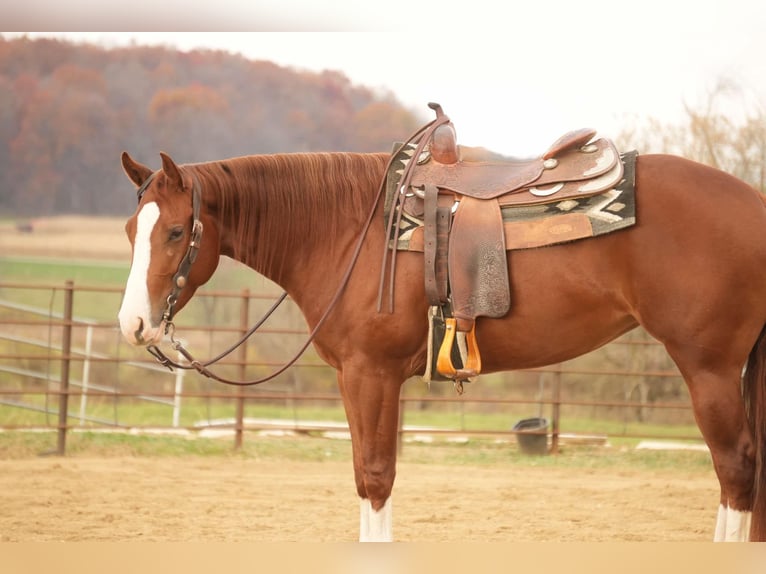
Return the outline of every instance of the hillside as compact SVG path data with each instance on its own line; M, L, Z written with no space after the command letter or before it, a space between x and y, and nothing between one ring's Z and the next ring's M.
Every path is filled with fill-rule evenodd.
M159 167L159 151L169 152L180 164L253 154L316 151L388 151L392 142L403 139L422 123L390 94L353 84L342 72L330 71L318 73L296 70L219 51L180 52L171 48L138 46L110 49L49 39L4 39L0 34L0 216L10 217L66 214L127 215L134 210L134 199L120 166L120 153L126 150L140 162Z

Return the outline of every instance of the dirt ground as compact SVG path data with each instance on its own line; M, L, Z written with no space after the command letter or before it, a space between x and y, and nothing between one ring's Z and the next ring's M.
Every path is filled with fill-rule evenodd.
M98 541L213 542L354 541L358 532L358 503L354 489L350 462L283 462L195 457L173 458L122 458L43 458L0 461L0 542ZM717 483L711 472L673 473L666 471L616 471L607 469L497 468L400 463L393 497L394 535L397 541L434 542L490 541L503 542L544 541L711 541L717 509Z

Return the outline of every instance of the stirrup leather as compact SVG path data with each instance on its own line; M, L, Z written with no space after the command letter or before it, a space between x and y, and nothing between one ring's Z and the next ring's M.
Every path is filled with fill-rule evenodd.
M471 330L465 333L467 351L463 368L457 369L454 365L451 357L451 353L457 331L455 318L445 318L445 335L439 350L437 361L437 369L440 374L453 380L460 381L464 381L476 376L481 372L481 360L478 345L475 334L475 323L472 325Z

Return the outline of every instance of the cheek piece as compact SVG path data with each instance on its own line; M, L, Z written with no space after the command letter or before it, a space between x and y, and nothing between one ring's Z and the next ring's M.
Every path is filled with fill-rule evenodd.
M203 225L200 219L201 189L198 180L194 176L192 190L192 199L193 219L190 240L185 254L173 278L173 287L166 300L166 306L161 319L165 322L165 335L174 327L172 321L179 295L187 283L191 268L197 257L200 247L203 230ZM137 196L139 203L147 188L158 172L154 172L137 190Z

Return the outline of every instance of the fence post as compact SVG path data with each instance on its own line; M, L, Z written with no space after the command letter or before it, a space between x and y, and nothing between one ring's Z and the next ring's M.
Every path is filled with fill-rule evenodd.
M82 372L82 377L80 407L80 413L79 426L84 426L85 417L87 406L87 396L89 383L90 363L90 358L92 349L93 327L92 325L88 325L86 332L85 355Z
M552 414L552 421L551 454L559 454L560 417L561 395L561 385L562 365L558 364L556 367L553 378Z
M172 424L173 428L178 428L180 424L181 404L183 392L184 376L185 378L186 371L182 369L177 369L175 374L173 404ZM179 350L178 355L178 359L179 364L183 364L186 360Z
M65 285L64 312L63 321L62 346L62 359L59 392L58 432L57 449L57 454L61 456L65 455L66 445L66 438L68 418L69 380L72 326L74 285L72 280L66 280Z
M235 435L235 450L241 449L243 442L244 418L244 406L245 400L244 387L240 386L237 389L236 412ZM249 318L249 311L250 291L246 287L242 292L241 298L240 315L240 333L243 337L248 330ZM239 358L240 366L239 371L241 380L245 380L246 375L247 347L247 342L245 339L239 349Z

